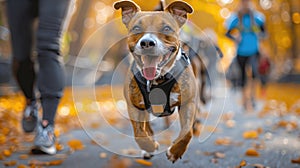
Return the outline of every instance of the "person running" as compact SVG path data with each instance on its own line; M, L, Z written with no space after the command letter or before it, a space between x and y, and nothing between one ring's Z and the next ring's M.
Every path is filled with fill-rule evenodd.
M18 84L26 99L26 106L23 114L22 123L23 130L26 132L33 132L36 128L36 134L34 142L34 149L39 150L48 154L56 154L54 128L54 120L57 108L63 93L65 78L60 51L60 41L66 17L70 4L71 0L6 0L8 22L11 35L11 39L13 59L12 69ZM37 87L40 94L40 100L43 113L42 120L38 121L38 110L37 99L35 91L35 82L37 82ZM34 43L36 46L38 67L36 72L34 61L32 58ZM37 28L35 24L37 20Z
M241 81L239 82L242 89L242 99L244 108L248 111L252 110L255 104L255 80L258 75L258 68L259 42L259 37L264 36L265 30L265 19L264 15L252 8L251 0L240 0L240 4L239 4L237 12L236 12L227 20L226 25L227 31L226 36L233 40L237 45L237 54L236 58L240 69L241 74L240 79ZM252 80L249 80L250 90L250 97L247 93L246 84L247 86L247 75L246 71L248 66L250 66L252 70ZM234 32L238 32L238 35L234 35L233 31Z

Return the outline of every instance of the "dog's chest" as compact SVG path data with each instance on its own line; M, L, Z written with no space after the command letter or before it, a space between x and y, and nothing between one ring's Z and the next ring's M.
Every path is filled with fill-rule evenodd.
M136 107L140 109L146 109L145 102L142 93L139 88L138 84L137 84L136 80L131 80L129 90L130 99L132 104ZM177 83L175 83L172 88L170 92L169 96L166 96L167 99L169 99L169 104L171 108L175 107L176 106L180 106L181 102L181 97L179 84ZM158 98L156 99L161 99L159 98Z

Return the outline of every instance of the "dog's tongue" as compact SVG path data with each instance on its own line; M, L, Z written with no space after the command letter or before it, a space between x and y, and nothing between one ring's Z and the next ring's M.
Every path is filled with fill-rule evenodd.
M159 58L160 57L149 56L145 56L144 58L144 62L143 73L144 77L148 80L153 80L155 78L157 66Z

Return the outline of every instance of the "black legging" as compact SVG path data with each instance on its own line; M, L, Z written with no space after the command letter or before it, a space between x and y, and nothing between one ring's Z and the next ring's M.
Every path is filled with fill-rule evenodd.
M241 73L241 87L245 87L245 86L247 82L247 77L246 70L247 66L251 66L252 72L252 77L253 79L257 77L258 75L257 68L258 64L257 60L258 54L254 54L256 55L248 56L243 56L237 55L237 59Z
M53 124L57 108L59 101L63 94L65 79L64 71L60 54L60 39L62 32L65 17L69 8L70 0L7 0L7 13L9 26L11 33L13 60L13 71L19 85L27 100L35 101L34 85L37 78L37 85L40 92L42 108L43 110L43 120L47 120L51 124ZM37 77L34 68L34 63L32 60L34 41L36 42L37 58L39 67L38 68ZM34 27L34 23L38 17L38 28ZM32 39L36 36L36 40Z

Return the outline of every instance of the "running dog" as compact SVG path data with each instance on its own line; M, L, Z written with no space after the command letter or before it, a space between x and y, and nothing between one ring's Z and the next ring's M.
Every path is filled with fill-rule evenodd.
M199 90L199 66L191 66L196 64L191 63L189 58L183 51L179 37L180 28L184 25L187 19L187 15L192 13L193 9L190 5L183 1L177 1L173 2L166 7L164 11L141 11L139 6L131 0L123 0L115 3L113 8L122 10L122 21L128 30L127 42L130 53L134 59L130 67L130 71L126 77L124 89L124 95L127 102L128 112L134 132L135 139L140 148L149 154L155 151L159 145L153 138L154 134L150 124L150 113L158 117L162 117L170 115L174 112L175 107L178 107L178 111L181 127L178 137L174 140L172 145L168 148L167 157L173 163L184 154L192 137L192 130L196 112L200 101Z

